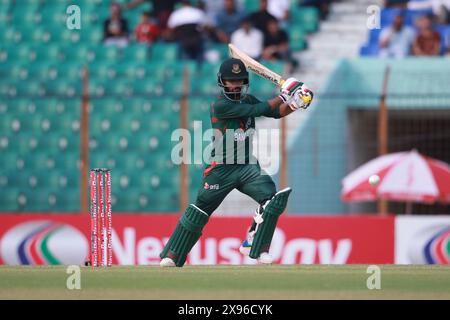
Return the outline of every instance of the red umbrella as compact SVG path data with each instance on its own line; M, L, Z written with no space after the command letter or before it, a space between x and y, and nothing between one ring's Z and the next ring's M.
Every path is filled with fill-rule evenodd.
M344 201L373 201L379 199L414 202L433 203L437 201L445 203L450 203L450 166L444 162L424 156L414 150L410 152L404 152L394 153L378 157L361 166L344 178L341 196ZM369 178L374 175L379 177L379 183L369 183Z

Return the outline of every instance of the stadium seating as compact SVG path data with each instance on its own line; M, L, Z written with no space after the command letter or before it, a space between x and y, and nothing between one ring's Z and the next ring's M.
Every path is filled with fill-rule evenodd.
M70 212L80 210L80 179L79 175L80 157L80 111L82 88L81 70L85 67L89 69L89 131L90 167L112 167L112 187L114 211L178 211L179 169L169 160L172 147L171 132L179 126L180 97L183 93L182 79L184 70L189 70L190 88L188 126L192 133L198 126L194 121L202 121L203 130L209 128L209 104L218 91L216 83L217 63L207 63L200 67L195 62L179 61L177 45L170 43L157 43L149 47L132 43L124 49L103 46L101 42L103 35L103 21L108 16L109 0L80 0L75 3L83 8L81 21L82 30L70 30L65 27L67 6L74 4L68 0L28 0L24 1L0 0L0 138L0 211L49 211ZM318 16L316 9L292 7L293 25L290 41L293 50L305 49L305 34L317 30ZM189 197L193 201L201 182L203 165L189 166ZM252 76L251 92L262 98L271 96L274 85L256 76ZM125 16L129 21L130 31L137 25L141 12L150 8L149 2L139 8L126 11ZM228 56L227 45L212 45L222 59ZM249 12L259 7L259 0L245 0L245 7ZM283 72L282 63L264 63L278 72Z

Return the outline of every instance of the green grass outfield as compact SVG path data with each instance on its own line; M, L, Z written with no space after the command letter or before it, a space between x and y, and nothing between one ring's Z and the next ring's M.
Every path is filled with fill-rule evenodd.
M366 265L323 266L319 265L306 265L287 266L273 265L271 266L187 266L183 268L161 268L156 266L116 267L94 270L90 267L81 267L81 290L68 290L65 284L70 275L66 273L66 267L0 267L0 299L217 299L372 299L450 299L450 266L407 266L381 265L381 290L367 290L366 283L369 276Z

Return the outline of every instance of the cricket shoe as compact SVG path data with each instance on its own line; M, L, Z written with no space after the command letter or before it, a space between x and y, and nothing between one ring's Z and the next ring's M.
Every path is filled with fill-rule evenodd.
M258 261L261 264L272 264L273 262L273 258L269 253L265 252L264 252L259 256Z
M166 257L161 260L160 265L162 267L174 267L176 266L174 261L170 258Z
M253 239L255 234L255 231L250 231L252 232L248 232L247 237L243 242L240 247L239 250L242 255L249 256L252 246Z

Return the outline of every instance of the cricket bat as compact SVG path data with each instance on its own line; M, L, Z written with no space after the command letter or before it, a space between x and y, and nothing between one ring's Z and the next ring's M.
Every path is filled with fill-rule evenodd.
M268 80L269 80L279 86L281 86L285 81L280 75L264 66L237 48L237 47L230 43L229 45L228 43L229 53L231 57L239 59L243 62L247 69Z

